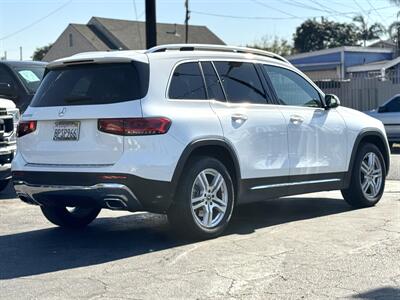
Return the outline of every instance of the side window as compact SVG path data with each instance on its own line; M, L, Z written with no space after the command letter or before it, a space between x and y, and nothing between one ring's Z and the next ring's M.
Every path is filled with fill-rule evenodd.
M400 112L400 97L397 97L393 99L393 100L386 104L386 108L385 112Z
M229 102L238 103L243 103L247 102L261 104L266 104L266 95L261 82L254 65L252 63L238 62L213 62L216 68L222 81L225 92Z
M169 99L194 99L199 100L206 99L206 94L203 79L200 70L198 62L191 62L189 63L184 63L179 65L174 71L169 89Z
M209 99L212 99L225 101L225 97L220 83L217 74L216 74L211 62L203 62L201 63L205 80L207 88L208 94Z
M0 66L0 83L4 83L9 84L12 86L15 84L14 80L8 70L7 70L3 67Z
M287 69L273 66L264 65L264 68L268 75L271 81L278 98L281 104L285 105L298 106L317 107L321 107L321 103L320 96L317 90L308 82L302 77L296 73Z
M1 66L0 67L0 83L2 84L6 84L10 85L10 86L15 93L17 88L16 83L12 76L8 70ZM4 96L8 96L10 95L6 95Z

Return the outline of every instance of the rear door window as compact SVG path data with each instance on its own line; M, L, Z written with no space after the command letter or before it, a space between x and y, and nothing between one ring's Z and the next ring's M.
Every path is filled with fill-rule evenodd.
M246 102L258 104L267 104L266 95L254 64L243 62L226 62L216 61L214 64L222 81L225 92L229 102L238 103L244 103Z
M90 64L70 66L50 70L43 80L32 101L31 107L53 106L86 105L103 104L107 104L140 99L146 95L148 87L149 73L148 64L137 62L132 63L100 64Z
M189 62L178 65L174 71L171 81L168 94L170 99L180 99L199 100L203 100L207 99L206 92L202 75L199 66L199 62Z
M203 62L201 63L205 80L207 88L208 96L209 99L213 99L218 100L225 101L225 97L222 88L221 84L217 75L211 62Z

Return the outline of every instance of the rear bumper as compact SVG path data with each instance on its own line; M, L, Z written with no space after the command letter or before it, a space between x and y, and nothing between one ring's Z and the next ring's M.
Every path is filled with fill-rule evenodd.
M94 206L118 210L138 211L142 210L161 213L166 211L172 202L173 196L173 191L172 184L169 182L150 180L127 174L82 173L62 172L43 172L17 171L12 173L14 187L21 200L30 204L42 205L65 206Z

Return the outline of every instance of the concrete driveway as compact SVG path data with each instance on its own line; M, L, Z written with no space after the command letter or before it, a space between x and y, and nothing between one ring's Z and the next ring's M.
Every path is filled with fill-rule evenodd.
M38 208L27 205L15 199L11 190L1 195L0 206L0 299L167 299L330 299L336 297L354 299L400 299L400 181L388 181L384 197L375 208L353 210L343 201L339 192L327 192L299 196L239 207L236 212L228 231L223 237L209 241L195 242L178 240L168 230L168 224L164 216L141 213L131 214L103 211L98 219L84 231L72 232L52 226L41 215ZM400 155L394 158L400 167Z

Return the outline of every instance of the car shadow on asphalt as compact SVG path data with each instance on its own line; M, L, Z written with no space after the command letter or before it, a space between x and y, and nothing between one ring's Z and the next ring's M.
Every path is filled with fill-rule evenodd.
M3 200L9 200L14 199L16 198L16 194L14 189L12 185L13 184L8 184L8 186L2 191L0 191L0 201Z
M400 288L387 286L388 287L384 287L370 290L366 292L360 293L353 296L353 298L360 299L375 299L396 300L400 299Z
M114 218L110 217L100 217L84 230L78 231L72 231L54 227L0 236L0 280L16 278L100 264L180 246L197 242L178 239L170 229L166 216L146 213L137 213ZM342 213L352 209L341 199L323 198L305 198L293 197L240 206L236 209L225 235L238 234L250 234L258 229L285 223Z

